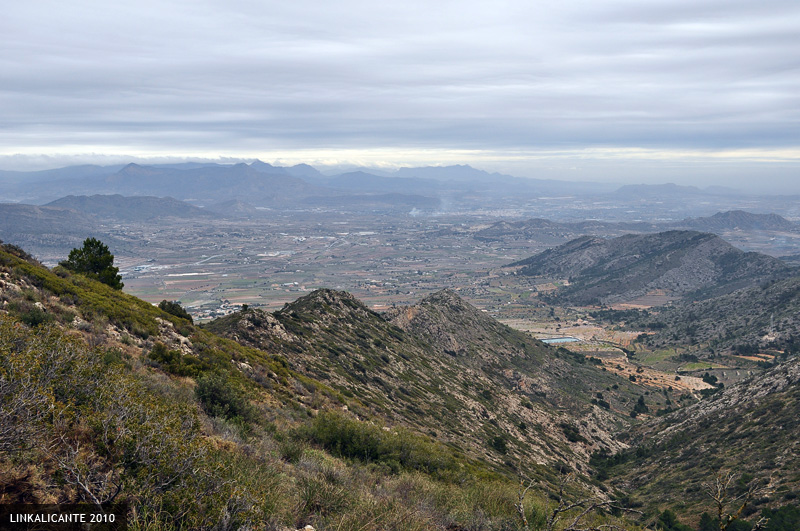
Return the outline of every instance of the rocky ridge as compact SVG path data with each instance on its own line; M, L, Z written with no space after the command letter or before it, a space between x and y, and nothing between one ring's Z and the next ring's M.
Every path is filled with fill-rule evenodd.
M283 352L291 368L307 374L368 405L374 413L424 432L435 433L438 439L495 462L512 462L524 458L543 464L561 461L583 469L590 454L600 448L622 449L612 433L629 422L625 404L638 389L634 384L587 364L499 323L465 302L453 291L437 292L412 306L395 308L383 316L371 311L349 293L319 289L271 315L259 310L250 310L212 322L207 329L268 352ZM593 388L604 389L616 384L621 390L618 397L609 397L615 410L604 409L591 403Z
M778 259L757 253L745 253L712 234L689 231L669 231L661 233L641 235L626 235L607 240L595 237L582 237L524 260L508 265L518 268L518 274L568 280L568 285L556 293L557 300L563 303L584 305L611 304L630 301L657 291L679 298L705 298L730 292L768 280L784 278L790 274L791 269Z

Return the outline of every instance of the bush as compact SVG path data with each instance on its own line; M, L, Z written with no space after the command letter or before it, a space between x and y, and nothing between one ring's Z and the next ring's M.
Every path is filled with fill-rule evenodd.
M19 320L31 327L34 327L54 321L54 316L37 306L32 306L29 310L19 314Z
M293 438L287 438L279 442L278 449L279 454L283 460L292 463L297 463L302 457L305 452L306 448L304 443Z
M677 519L677 517L673 511L666 509L659 517L658 524L658 528L664 531L695 531L690 527L680 523Z
M401 429L385 431L379 426L349 418L340 413L328 411L319 414L310 425L301 430L301 434L310 442L318 444L335 455L347 458L356 459L366 463L379 463L387 466L389 470L396 473L402 470L417 470L434 474L457 471L458 465L450 450L423 437Z
M301 477L298 482L301 515L306 516L313 514L328 515L326 514L343 512L351 503L351 497L346 487L327 481L323 474L313 477Z
M198 379L195 394L205 412L212 416L217 416L229 419L240 419L244 421L253 421L256 417L255 410L243 393L227 375L219 372L213 372L204 375Z
M179 302L173 301L162 300L158 305L159 309L174 316L187 320L191 323L193 323L193 319L191 315L181 306Z
M185 355L177 350L169 350L162 342L156 342L147 357L156 362L159 367L168 372L180 376L187 376L195 378L212 369L212 365L207 361L192 355Z
M582 436L579 431L576 427L563 421L560 425L562 431L569 441L573 443L581 442L588 443L587 439Z
M508 453L508 449L507 442L505 438L500 436L495 436L497 437L492 438L489 444L490 447L499 453L504 455Z
M196 494L218 491L220 486L214 466L208 457L208 445L202 436L195 408L148 391L141 381L118 363L121 353L107 352L101 356L80 341L53 327L41 327L31 330L0 314L0 429L0 455L22 459L37 481L47 485L47 491L22 483L3 492L11 496L5 499L45 504L54 499L99 503L111 502L117 495L135 504L139 515L149 515L147 521L169 523L171 528L211 528L221 495L217 500Z
M649 413L649 409L645 402L643 395L639 397L632 411L638 414Z

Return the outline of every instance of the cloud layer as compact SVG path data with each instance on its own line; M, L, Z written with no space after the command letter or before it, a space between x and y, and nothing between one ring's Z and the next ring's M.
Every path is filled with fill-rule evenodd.
M800 158L800 4L793 1L665 1L605 0L598 2L436 2L316 2L230 1L52 2L48 0L7 5L0 23L0 105L2 154L111 152L137 154L236 155L322 150L371 153L410 150L441 152L521 153L533 161L537 153L635 150L662 153L764 150L762 154L781 152L779 164L795 166Z

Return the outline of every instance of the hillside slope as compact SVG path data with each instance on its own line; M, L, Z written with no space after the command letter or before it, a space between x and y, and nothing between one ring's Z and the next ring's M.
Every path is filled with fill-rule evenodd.
M320 289L271 314L256 309L234 314L206 325L209 330L262 350L284 352L291 368L314 377L371 408L373 413L431 434L453 446L496 463L513 462L524 459L543 464L562 462L583 469L590 453L601 448L622 449L611 434L629 422L628 411L641 391L637 386L585 362L582 356L571 356L494 321L450 292L439 292L410 307L396 309L385 317L373 312L347 293ZM618 390L609 393L610 410L595 405L590 401L597 392L615 385Z
M770 348L792 353L800 352L800 276L787 279L767 282L706 300L680 302L663 308L653 315L627 320L627 326L634 329L650 329L655 331L642 338L642 342L650 348L662 348L668 345L694 345L711 353L730 352L736 354L751 355Z
M214 213L169 197L138 196L106 195L95 194L91 196L67 196L49 203L45 206L74 210L81 213L99 218L121 221L136 222L152 220L170 217L181 218L204 218L215 217Z
M672 226L707 232L713 232L734 230L751 231L759 231L796 232L800 231L800 226L776 214L757 214L739 210L720 212L708 217L692 218L673 223Z
M673 297L707 297L729 292L767 280L789 276L790 269L778 259L757 253L746 253L734 247L715 235L689 231L670 231L655 234L637 235L626 235L608 240L594 237L582 237L509 266L520 267L518 274L569 280L569 285L556 294L556 299L564 303L587 305L627 302L654 292L661 292Z
M733 473L736 478L744 477L742 484L754 481L765 487L755 499L746 516L767 506L780 506L793 502L800 491L800 477L796 474L800 467L800 423L797 416L800 411L800 359L794 358L763 373L718 392L710 398L641 426L632 433L630 441L638 450L625 453L607 462L614 486L638 493L637 497L655 505L680 493L682 500L679 511L696 516L708 507L709 498L702 484L711 483L716 473Z
M0 456L0 502L79 503L123 502L130 504L129 522L134 528L263 529L290 531L310 524L319 529L408 530L521 529L516 482L507 478L508 466L488 466L468 441L445 445L400 425L425 425L422 410L444 417L437 370L443 365L416 340L344 293L325 290L311 294L273 315L248 310L221 324L266 331L263 351L223 338L136 298L60 268L49 271L16 247L0 246ZM367 386L356 396L357 383L386 380L397 374L411 376L404 389L418 398L402 400L411 420L394 419L386 395ZM526 452L522 469L545 482L528 493L524 505L527 518L536 519L546 505L546 485L559 481L552 468L538 466ZM334 369L327 378L339 391L307 374ZM566 455L577 454L553 437L546 441ZM390 351L375 340L393 341L398 350ZM426 396L441 398L432 408L425 402ZM501 442L494 442L492 453L501 454ZM508 440L509 455L520 447ZM329 357L342 359L338 364L324 362Z
M524 499L524 515L537 527L553 509L562 464L576 471L579 480L563 493L567 502L588 494L643 502L650 521L666 507L684 507L696 517L707 508L698 485L713 469L728 468L774 478L775 493L756 507L792 504L797 492L798 359L660 419L643 412L635 422L627 415L638 397L653 410L667 402L669 390L646 389L597 367L591 358L550 347L497 323L450 291L437 292L415 304L379 316L347 293L320 289L272 314L249 308L201 328L132 296L59 268L50 271L13 246L1 245L0 258L0 503L128 503L132 528L261 529L291 531L309 524L318 529L438 531L524 529L515 504L520 500L518 471L537 480ZM601 512L590 512L591 525L635 530L643 527ZM605 470L611 481L586 478L591 468ZM621 449L620 457L599 459Z
M21 204L0 204L0 240L20 246L37 253L41 250L68 250L83 241L88 236L99 236L99 228L96 220L84 214L69 209Z

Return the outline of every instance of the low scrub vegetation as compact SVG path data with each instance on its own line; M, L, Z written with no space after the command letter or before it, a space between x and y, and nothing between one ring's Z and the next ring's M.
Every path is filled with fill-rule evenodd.
M449 449L426 438L401 428L392 429L350 418L341 413L331 411L320 413L311 423L300 431L300 435L310 442L321 446L336 456L379 465L391 473L398 473L402 471L419 471L437 477L445 477L452 479L466 472L466 459L457 459Z
M91 279L57 268L51 272L9 246L0 247L3 310L0 314L0 503L128 503L130 529L297 529L309 524L317 529L402 530L566 530L583 509L578 502L603 490L612 499L625 499L611 484L625 465L654 455L682 452L685 463L702 469L703 455L675 438L650 447L638 446L623 454L597 453L593 459L595 478L581 478L569 492L555 489L561 475L553 469L516 459L525 446L493 418L479 436L482 445L478 453L459 440L436 441L436 431L411 431L400 417L379 416L388 376L382 370L396 362L385 354L391 340L379 331L394 331L413 355L413 337L381 323L374 314L356 307L373 328L366 327L347 310L342 314L359 339L338 356L356 359L352 370L382 386L375 399L342 386L335 388L289 366L290 349L266 351L225 339L182 318L175 306L155 307ZM736 444L739 431L763 430L762 422L778 420L788 429L796 422L793 410L768 399L748 414L742 430L731 430L727 437ZM642 529L603 502L582 519L589 530L617 526L628 531ZM592 445L592 425L567 420L554 426L569 444ZM420 416L429 415L419 383L409 379L395 390ZM319 316L309 309L281 320L301 326L308 336L319 337ZM464 387L487 411L499 407L499 388ZM593 359L559 348L560 366L591 372ZM647 507L647 521L681 529L681 522L663 507ZM512 417L520 433L544 433L544 427L517 414ZM788 478L771 498L795 504L796 491ZM770 514L771 521L797 522L793 512L781 508ZM540 394L529 394L518 403L524 416L540 406L531 402ZM765 447L765 462L773 472L781 457ZM749 521L767 509L768 502L755 499ZM331 346L343 344L334 334L343 327L328 323ZM521 489L517 474L528 474L536 479ZM301 346L328 356L324 343ZM595 404L608 408L604 393L593 392ZM583 492L590 481L595 493ZM320 313L328 319L335 308ZM671 499L659 490L659 500ZM344 311L356 303L344 302ZM565 465L562 470L582 470Z
M436 442L402 429L385 430L382 426L354 419L343 412L326 411L290 430L277 429L227 376L212 371L200 377L193 393L117 352L100 353L54 327L31 328L0 314L0 477L2 502L57 503L130 503L130 529L193 528L269 528L310 524L320 529L411 530L445 529L520 529L514 482L492 474ZM524 507L530 521L541 519L547 507L546 498L530 496ZM247 435L229 423L234 418L251 426Z

